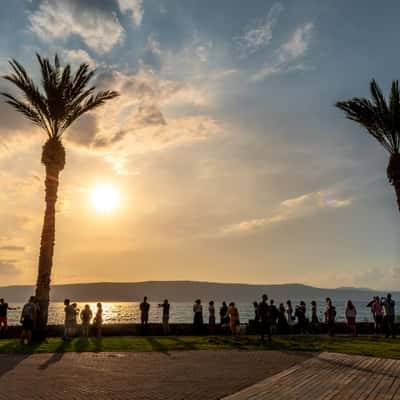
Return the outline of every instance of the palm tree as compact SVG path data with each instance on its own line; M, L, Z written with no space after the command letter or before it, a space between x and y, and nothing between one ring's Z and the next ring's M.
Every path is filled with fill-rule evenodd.
M356 122L362 126L388 151L390 158L387 170L387 176L391 185L393 185L396 193L398 207L400 212L400 101L399 84L397 80L392 82L391 90L387 101L375 80L371 80L370 89L372 97L372 101L364 98L353 98L349 100L336 103L336 107L344 111L347 118Z
M95 86L87 87L94 73L86 63L81 64L73 75L69 64L62 68L58 57L56 54L53 65L47 58L43 58L37 54L41 72L41 88L38 87L20 63L13 59L9 63L13 71L3 78L15 85L24 96L20 99L8 93L1 93L9 104L40 128L47 136L47 140L43 146L41 160L45 167L46 174L45 183L45 198L46 206L41 236L36 293L40 308L37 323L38 329L44 329L47 325L51 275L55 240L55 209L59 179L59 173L64 169L66 158L65 149L62 142L62 136L69 126L82 115L102 105L108 100L115 98L119 94L114 91L101 91L95 92Z

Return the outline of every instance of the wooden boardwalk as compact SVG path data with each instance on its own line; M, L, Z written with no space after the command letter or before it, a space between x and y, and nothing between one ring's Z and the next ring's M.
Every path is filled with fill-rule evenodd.
M330 353L323 353L317 356L262 381L233 395L227 397L223 400L289 400L293 399L304 400L351 400L355 399L366 400L372 400L376 399L389 400L400 399L400 360L395 360Z

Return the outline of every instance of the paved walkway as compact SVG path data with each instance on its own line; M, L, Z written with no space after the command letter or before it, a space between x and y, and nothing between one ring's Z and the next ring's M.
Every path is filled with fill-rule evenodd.
M62 400L86 400L90 399L103 400L158 400L162 399L175 400L216 400L233 393L309 359L311 355L268 351L263 352L231 351L183 351L168 353L153 352L149 353L83 353L37 354L28 356L0 354L0 400Z
M289 400L293 399L304 400L349 400L353 399L364 400L373 400L377 399L388 400L400 399L400 360L386 360L377 358L328 353L323 353L315 357L264 380L240 392L225 398L225 400L270 400Z

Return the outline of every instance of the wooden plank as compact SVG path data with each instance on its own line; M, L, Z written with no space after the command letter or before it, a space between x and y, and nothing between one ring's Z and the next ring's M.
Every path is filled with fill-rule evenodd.
M224 400L289 400L293 399L302 400L356 400L400 400L400 361L358 356L330 353L323 353L315 357L254 385L228 397Z

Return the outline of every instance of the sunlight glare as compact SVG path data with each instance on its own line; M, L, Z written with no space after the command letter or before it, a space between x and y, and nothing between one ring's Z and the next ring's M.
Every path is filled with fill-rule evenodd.
M120 202L120 195L117 189L113 186L109 184L100 184L95 187L91 192L90 198L91 204L96 211L103 213L108 213L112 211L118 207Z

